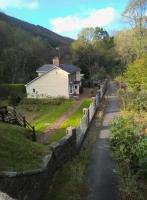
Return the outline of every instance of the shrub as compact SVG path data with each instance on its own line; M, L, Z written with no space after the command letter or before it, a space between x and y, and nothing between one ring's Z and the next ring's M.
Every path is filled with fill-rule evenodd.
M129 65L125 73L125 77L127 85L133 89L139 91L143 89L147 89L147 55L139 59L134 62L134 63Z
M139 91L141 92L138 92L136 96L134 96L134 98L132 100L132 108L130 109L133 109L137 111L147 111L147 92L143 91Z
M122 106L122 108L126 110L139 112L146 111L147 111L147 92L144 90L140 91L136 91L129 89L126 90L122 89L118 89L117 91L117 95L119 96Z
M8 98L8 96L15 96L20 98L24 97L25 93L26 93L25 86L22 84L0 84L0 97L4 98Z
M13 106L15 106L19 104L21 100L22 99L18 96L12 95L10 96L8 96L8 105Z
M136 171L140 172L145 173L147 172L146 167L147 169L147 138L146 138L140 134L142 130L142 124L135 124L132 119L124 118L120 116L113 121L111 127L111 135L110 140L111 138L111 145L115 153L117 159L125 165L127 164L129 168L133 170L134 172Z
M35 104L39 105L37 104L44 105L48 104L55 105L61 105L65 100L65 98L64 97L54 98L50 98L52 97L48 98L42 99L37 99L33 98L35 99L31 98L30 99L28 98L24 98L22 102L22 104L23 104L37 105ZM71 101L70 99L69 101Z

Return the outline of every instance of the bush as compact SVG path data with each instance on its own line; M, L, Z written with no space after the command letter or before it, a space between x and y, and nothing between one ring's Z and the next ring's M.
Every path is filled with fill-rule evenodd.
M147 139L145 136L141 135L142 128L142 124L137 124L133 122L133 120L126 118L124 118L120 116L113 121L111 127L111 138L110 136L111 141L111 145L115 153L117 159L125 165L127 164L129 168L135 172L141 172L146 174L147 176L147 169L146 171L147 165Z
M22 84L0 84L0 98L9 98L7 97L12 96L19 97L20 99L24 97L26 92L25 86Z
M22 99L18 96L10 95L12 96L8 96L8 105L13 106L15 106L19 104L21 100Z
M134 63L129 65L125 73L125 77L127 85L133 89L139 91L143 89L147 89L147 55L139 59L134 62Z
M144 90L140 91L136 91L129 89L126 90L122 89L118 89L117 91L117 95L119 96L122 106L123 109L131 111L142 112L143 110L143 112L147 111L147 92Z
M37 104L44 105L48 104L55 105L61 105L65 100L65 98L64 97L60 97L58 98L52 98L40 99L36 99L30 98L32 99L26 98L24 98L22 102L22 104L39 105ZM69 101L71 101L70 99Z
M132 109L138 111L147 111L147 92L143 91L139 91L141 92L138 92L136 96L134 96L134 98L132 100Z

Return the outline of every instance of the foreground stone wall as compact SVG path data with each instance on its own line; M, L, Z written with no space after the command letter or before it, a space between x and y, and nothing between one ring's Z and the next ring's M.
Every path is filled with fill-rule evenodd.
M57 170L57 169L61 167L68 161L76 154L76 135L73 130L73 134L68 134L58 142L51 145L51 148L48 154L44 157L43 162L42 168L31 171L21 173L17 172L1 172L0 175L0 190L8 194L13 198L15 198L18 200L43 200L42 195L43 197L49 187L51 183L53 176Z

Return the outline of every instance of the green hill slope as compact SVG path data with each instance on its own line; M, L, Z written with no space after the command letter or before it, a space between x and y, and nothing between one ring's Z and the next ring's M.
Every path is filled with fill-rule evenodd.
M45 154L47 151L46 147L42 145L36 143L26 138L26 134L28 134L28 132L26 129L13 125L8 124L0 123L0 171L18 171L34 169L38 168L42 162L42 158Z

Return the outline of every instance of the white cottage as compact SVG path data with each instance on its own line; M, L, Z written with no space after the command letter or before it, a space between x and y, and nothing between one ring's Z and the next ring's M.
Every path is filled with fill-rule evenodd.
M61 64L59 63L59 59L60 58L57 57L53 58L53 64L46 64L39 68L36 72L38 73L38 77L37 77L30 82L26 84L27 97L30 98L40 98L57 97L61 97L69 98L73 96L78 96L79 94L79 90L81 85L80 78L80 68L74 65L70 64Z

